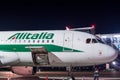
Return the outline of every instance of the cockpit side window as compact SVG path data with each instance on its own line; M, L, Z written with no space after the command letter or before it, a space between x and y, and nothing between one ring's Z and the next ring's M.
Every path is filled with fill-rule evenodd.
M96 39L92 39L92 43L98 43Z
M91 38L87 38L86 41L87 45L88 44L91 42Z

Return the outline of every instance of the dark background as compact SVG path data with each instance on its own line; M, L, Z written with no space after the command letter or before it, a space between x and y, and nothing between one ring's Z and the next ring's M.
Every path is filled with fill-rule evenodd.
M40 2L31 1L27 2L18 1L20 2L0 2L0 30L8 30L6 31L13 30L64 30L67 25L71 26L72 28L76 28L90 26L93 24L96 26L96 33L119 33L120 31L120 4L119 0L83 0L74 1L76 0L70 1L55 1L49 0L51 1L44 0L44 2L40 0L39 0Z

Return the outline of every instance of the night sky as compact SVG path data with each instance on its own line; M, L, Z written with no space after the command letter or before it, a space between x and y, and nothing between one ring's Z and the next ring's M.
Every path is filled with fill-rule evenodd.
M0 30L8 30L6 31L13 30L64 30L65 28L65 26L69 25L73 28L77 28L86 26L90 26L93 24L95 24L96 28L96 33L101 33L99 34L106 33L120 33L120 2L115 2L120 0L86 0L81 1L81 0L79 2L74 0L72 1L68 1L62 2L55 0L57 1L51 1L51 0L48 2L49 1L39 2L1 2L0 5Z

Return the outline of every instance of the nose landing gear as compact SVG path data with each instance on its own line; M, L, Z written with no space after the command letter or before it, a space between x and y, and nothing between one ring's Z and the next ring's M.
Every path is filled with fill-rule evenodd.
M66 66L68 73L67 80L75 80L75 78L72 73L72 65L67 67Z

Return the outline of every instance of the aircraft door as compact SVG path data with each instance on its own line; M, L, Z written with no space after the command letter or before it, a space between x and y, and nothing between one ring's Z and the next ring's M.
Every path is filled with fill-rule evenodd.
M73 49L73 33L68 31L69 32L64 33L64 37L63 46L63 51L73 51L72 47Z
M30 48L32 55L33 61L35 65L48 65L49 64L48 53L45 49L46 48Z

